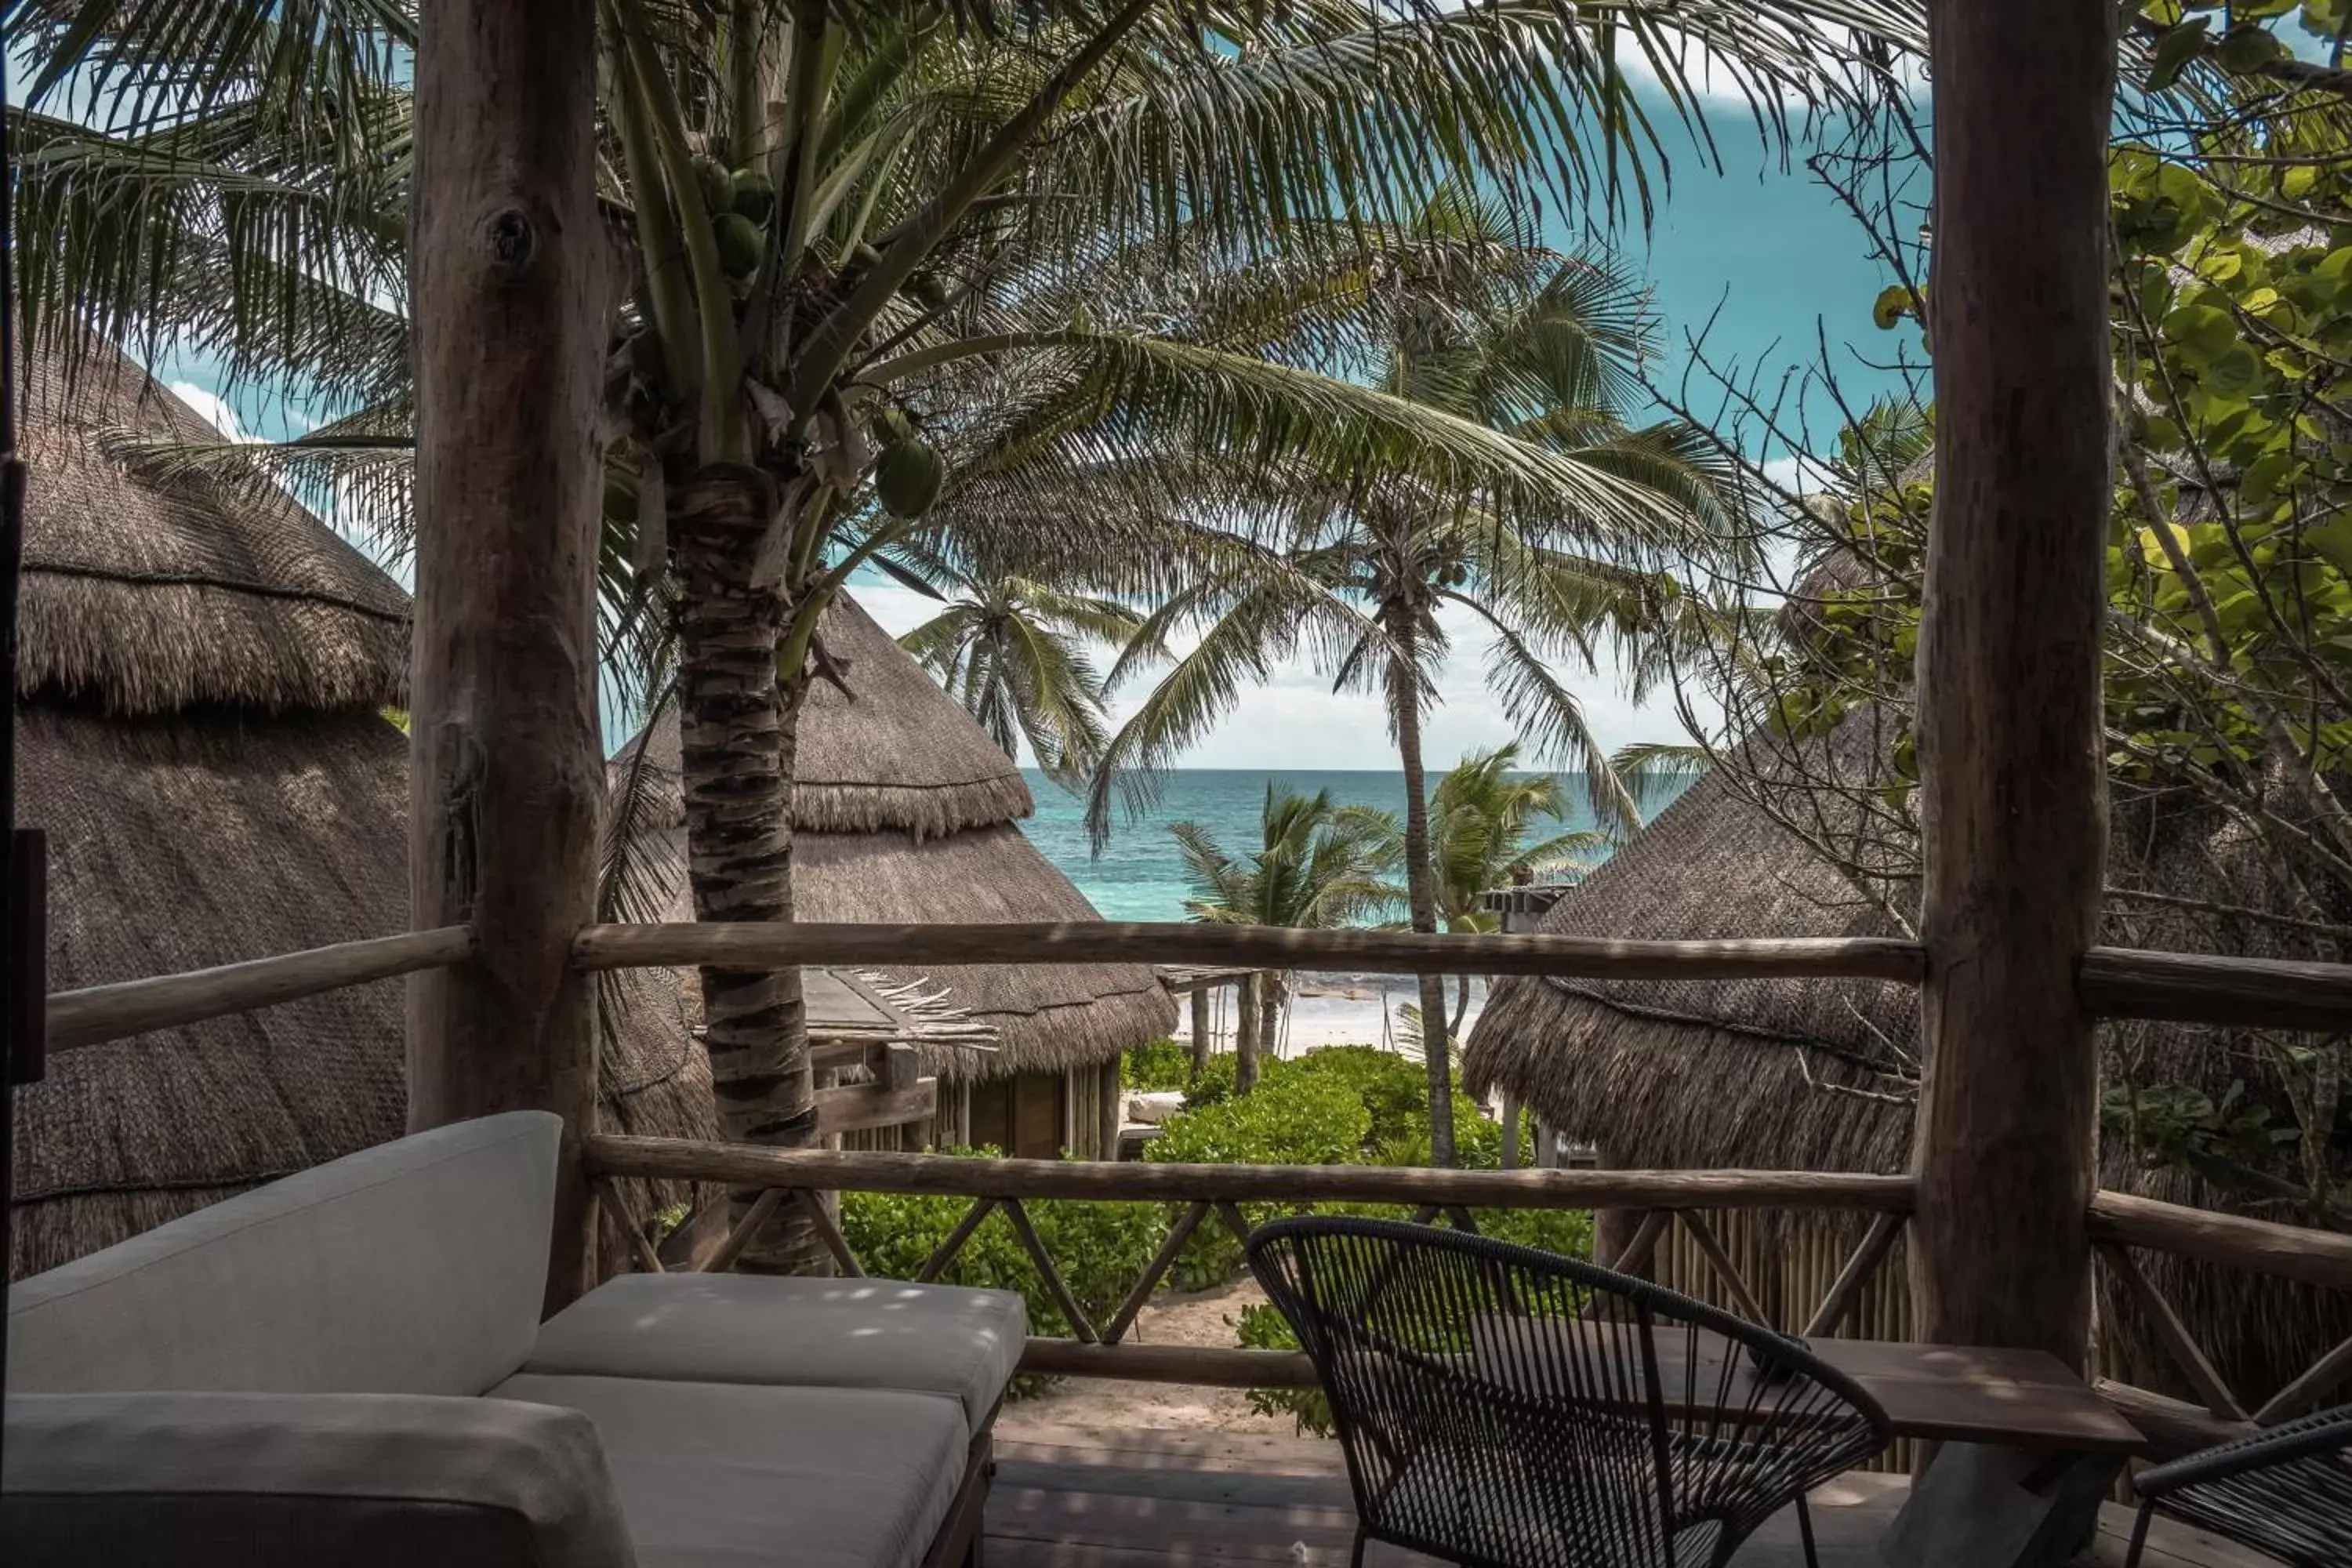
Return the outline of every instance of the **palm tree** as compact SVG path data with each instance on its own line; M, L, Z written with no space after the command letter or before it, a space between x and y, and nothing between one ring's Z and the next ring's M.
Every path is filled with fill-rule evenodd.
M1446 931L1483 933L1499 930L1498 919L1482 905L1485 892L1512 881L1518 874L1582 868L1609 846L1610 835L1598 829L1567 830L1530 842L1529 833L1539 819L1561 820L1569 809L1567 794L1555 774L1518 773L1520 747L1513 742L1465 754L1454 769L1442 775L1432 792L1428 806L1430 866L1438 921ZM1462 975L1447 1028L1457 1038L1471 995L1471 976ZM1408 853L1402 827L1397 826L1391 853L1401 865ZM1399 904L1409 900L1405 889L1391 889Z
M1117 799L1149 800L1162 766L1229 712L1247 681L1295 652L1315 658L1341 689L1374 689L1383 696L1404 776L1404 868L1412 930L1435 932L1441 917L1422 744L1423 719L1453 634L1441 611L1486 635L1486 679L1535 759L1580 769L1598 820L1622 832L1639 815L1555 667L1570 660L1590 668L1601 639L1642 650L1693 634L1691 606L1660 564L1726 547L1717 458L1697 431L1673 422L1636 429L1623 417L1657 331L1643 300L1617 272L1595 261L1508 249L1506 219L1482 205L1454 198L1433 205L1423 223L1483 231L1497 255L1516 255L1525 265L1490 267L1476 309L1401 312L1371 373L1370 385L1402 404L1433 408L1556 455L1629 501L1607 513L1486 505L1486 497L1436 491L1408 477L1295 472L1286 486L1295 526L1279 553L1244 561L1175 595L1154 613L1111 672L1114 687L1158 658L1170 662L1155 688L1108 745L1090 794L1090 823L1106 834ZM1434 1160L1452 1163L1452 1091L1443 977L1421 979ZM1198 643L1172 658L1170 651L1189 636Z
M1119 650L1141 623L1139 615L1118 600L1076 593L1021 574L967 571L942 564L935 576L913 578L914 585L937 596L944 586L951 595L933 617L898 639L974 717L1009 755L1017 758L1024 738L1041 770L1060 782L1080 781L1091 771L1108 735L1102 681L1090 649L1097 645Z
M1498 512L1575 502L1624 522L1636 502L1552 449L1500 442L1476 423L1293 364L1271 368L1246 341L1199 342L1045 308L1058 276L1124 257L1129 283L1183 304L1183 278L1140 269L1140 258L1346 257L1451 179L1517 198L1640 192L1660 151L1618 53L1734 76L1769 107L1834 90L1856 25L1909 45L1920 33L1910 0L1619 0L1597 21L1547 0L1349 0L1271 8L1253 0L730 0L688 5L602 0L603 194L634 264L614 335L604 566L607 637L643 668L674 644L696 913L707 920L791 919L789 787L823 611L861 563L919 533L975 384L1024 415L1001 468L1114 499L1103 517L1163 518L1166 498L1120 460L1142 447L1412 476L1432 497L1475 488ZM298 387L341 416L300 443L234 454L245 465L301 465L345 500L398 504L409 403L404 301L411 0L9 0L9 37L35 64L34 96L96 86L112 128L20 115L24 307L34 331L78 322L133 342L210 352L246 381ZM707 967L701 974L714 1073L733 1136L791 1147L816 1136L797 973ZM1105 554L1154 535L1094 529ZM782 1244L763 1235L745 1266L776 1266ZM1029 396L1040 361L1062 392Z
M1171 825L1193 891L1185 907L1192 919L1203 922L1325 929L1357 924L1387 907L1394 895L1381 875L1392 863L1391 833L1381 814L1335 805L1328 789L1307 797L1268 781L1262 810L1260 846L1242 857L1230 853L1200 824L1187 820ZM1250 973L1239 985L1236 1092L1247 1093L1256 1081L1258 1048L1277 1037L1286 994L1280 973Z

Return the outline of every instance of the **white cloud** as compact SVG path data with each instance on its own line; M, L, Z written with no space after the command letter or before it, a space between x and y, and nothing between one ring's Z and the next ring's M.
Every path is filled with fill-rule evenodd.
M1397 765L1383 701L1375 694L1331 691L1329 680L1301 658L1276 667L1267 682L1245 691L1223 723L1179 762L1182 767L1241 769L1390 770ZM1433 768L1448 767L1468 750L1496 746L1516 739L1516 730L1485 684L1486 650L1490 641L1465 613L1447 623L1454 643L1438 675L1438 699L1424 729L1424 753ZM1593 675L1565 666L1560 676L1581 699L1589 724L1607 750L1638 741L1685 739L1671 693L1654 694L1647 703L1631 700L1618 669L1606 662ZM899 636L937 614L936 603L897 584L860 583L855 596L887 631ZM1148 688L1134 685L1114 698L1114 718L1121 721L1133 713Z
M212 389L190 381L176 381L169 384L169 390L230 441L247 441L260 438L244 430L234 410L226 400Z

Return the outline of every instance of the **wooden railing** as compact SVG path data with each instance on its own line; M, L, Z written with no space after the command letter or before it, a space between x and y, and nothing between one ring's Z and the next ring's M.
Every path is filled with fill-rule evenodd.
M1577 976L1625 980L1864 979L1918 984L1924 952L1912 942L1866 938L1641 942L1536 935L1479 935L1089 921L1034 924L908 925L751 922L585 926L573 942L573 963L583 969L690 966L702 963L905 966L1120 963L1283 969L1318 967L1366 973ZM64 1049L270 1005L354 984L467 961L477 945L467 927L449 927L347 943L186 973L54 994L48 1000L50 1047ZM2292 1029L2352 1030L2352 965L2093 948L2078 976L2084 1004L2098 1016Z
M639 1177L714 1183L761 1194L700 1268L730 1268L755 1230L783 1204L801 1205L843 1272L862 1275L863 1267L820 1195L839 1191L951 1195L971 1200L962 1217L916 1274L924 1282L940 1278L991 1215L1002 1211L1072 1336L1031 1340L1021 1364L1029 1373L1245 1387L1311 1385L1313 1370L1297 1352L1127 1342L1138 1316L1195 1232L1213 1221L1241 1239L1250 1228L1240 1205L1265 1202L1300 1210L1325 1202L1409 1206L1417 1221L1475 1230L1475 1208L1626 1209L1642 1215L1615 1267L1642 1273L1675 1226L1686 1233L1734 1309L1759 1323L1774 1321L1706 1216L1737 1209L1869 1213L1872 1221L1805 1321L1774 1325L1807 1337L1834 1336L1891 1255L1913 1211L1914 1184L1904 1176L1749 1171L1530 1170L1506 1172L1346 1166L1262 1166L986 1159L920 1154L767 1150L740 1145L602 1134L588 1139L584 1152L594 1182L631 1235L640 1268L665 1267L618 1206L614 1181ZM2336 1347L2253 1412L2242 1406L2133 1254L2141 1249L2352 1292L2352 1237L2103 1191L2094 1197L2089 1219L2101 1261L2147 1313L2203 1406L2126 1384L2102 1381L2099 1390L2146 1432L2158 1453L2181 1452L2291 1417L2317 1405L2352 1375L2352 1340ZM1098 1324L1075 1297L1024 1205L1051 1198L1164 1204L1170 1215L1158 1247L1115 1309Z
M984 1161L593 1137L586 1154L602 1193L630 1175L717 1182L762 1194L703 1264L730 1268L759 1225L787 1202L805 1206L840 1268L860 1265L816 1194L845 1190L962 1194L972 1206L922 1273L936 1279L991 1214L1003 1210L1076 1336L1031 1345L1033 1371L1255 1386L1299 1383L1304 1363L1282 1352L1124 1343L1137 1314L1193 1233L1208 1220L1242 1233L1241 1203L1363 1202L1408 1205L1424 1221L1475 1226L1474 1207L1610 1208L1643 1215L1619 1263L1639 1268L1679 1226L1738 1309L1763 1319L1758 1298L1704 1215L1744 1207L1844 1210L1875 1216L1799 1332L1832 1333L1892 1253L1913 1205L1908 1178L1769 1172L1454 1171ZM802 924L587 926L573 942L581 969L730 963L906 965L1143 962L1169 964L1654 979L1854 978L1917 984L1925 958L1916 943L1874 939L1654 942L1086 922L973 926ZM2201 1405L2115 1384L2102 1389L2164 1448L2189 1447L2288 1417L2322 1401L2352 1376L2352 1339L2337 1346L2257 1408L2249 1410L2134 1255L2147 1249L2352 1291L2352 1237L2100 1192L2088 1215L2098 1263L2139 1306ZM47 1043L62 1051L467 961L478 946L469 928L447 927L50 996ZM2102 1016L2352 1032L2352 966L2096 948L2078 973L2084 1005ZM1051 1197L1169 1204L1170 1229L1142 1276L1099 1327L1073 1298L1024 1206ZM641 1267L662 1267L636 1227L625 1225Z
M723 1272L782 1203L799 1205L843 1272L862 1276L863 1268L819 1194L841 1190L968 1197L969 1208L917 1273L919 1282L939 1279L992 1214L1004 1215L1046 1292L1073 1329L1070 1339L1032 1338L1021 1364L1031 1373L1244 1387L1297 1386L1314 1382L1312 1369L1297 1352L1124 1342L1139 1313L1196 1231L1213 1218L1239 1242L1250 1232L1240 1205L1384 1204L1412 1209L1415 1220L1476 1231L1473 1209L1634 1209L1644 1215L1620 1267L1641 1269L1672 1225L1682 1224L1719 1271L1726 1289L1759 1321L1766 1314L1701 1215L1756 1207L1868 1212L1875 1218L1805 1331L1824 1334L1843 1319L1899 1236L1912 1202L1912 1183L1904 1176L1784 1172L1470 1171L1409 1167L1244 1165L987 1159L904 1153L766 1150L741 1145L603 1134L589 1139L584 1153L599 1194L629 1233L640 1268L665 1267L621 1207L611 1183L623 1177L712 1182L759 1194L700 1269ZM1158 1247L1109 1316L1098 1325L1069 1288L1024 1205L1051 1198L1165 1204L1171 1217Z

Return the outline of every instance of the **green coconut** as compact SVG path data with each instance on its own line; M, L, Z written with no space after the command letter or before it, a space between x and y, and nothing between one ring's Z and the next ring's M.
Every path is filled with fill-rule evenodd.
M757 224L765 224L773 210L776 195L774 185L764 171L754 167L747 167L734 172L731 177L731 210Z
M696 154L690 162L709 215L715 218L731 208L733 201L732 176L725 165L708 154Z
M722 267L730 278L747 278L759 268L766 248L766 233L761 226L740 213L730 211L720 215L713 226Z
M935 449L918 435L886 444L877 457L874 479L876 496L892 515L904 519L918 519L927 514L938 500L944 482L944 465Z

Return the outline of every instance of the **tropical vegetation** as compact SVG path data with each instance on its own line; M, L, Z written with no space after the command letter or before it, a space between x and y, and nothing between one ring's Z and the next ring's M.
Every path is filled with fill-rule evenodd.
M1444 931L1488 934L1500 929L1499 918L1485 905L1485 894L1515 882L1579 874L1607 851L1612 836L1600 829L1568 829L1532 841L1529 836L1539 820L1560 822L1570 810L1566 790L1556 773L1520 772L1520 745L1512 742L1467 753L1433 787L1428 805L1430 878L1439 921ZM1456 996L1445 1026L1449 1037L1458 1039L1475 984L1472 975L1456 976ZM1408 852L1402 828L1391 820L1388 825L1399 860ZM1408 889L1397 888L1391 894L1401 906L1408 901Z
M1170 828L1183 858L1192 891L1185 906L1192 919L1209 923L1325 929L1362 923L1388 905L1393 891L1381 877L1395 864L1392 826L1376 813L1337 805L1328 788L1307 797L1268 781L1261 811L1259 845L1239 854L1227 850L1198 822L1178 822ZM1249 973L1238 984L1235 1065L1237 1094L1249 1094L1258 1077L1260 1052L1277 1043L1287 984L1279 972Z
M1292 5L1127 0L911 6L872 0L743 0L679 6L602 0L599 192L630 264L609 360L603 616L617 670L681 707L694 908L703 920L789 920L793 739L809 684L826 673L823 613L860 567L951 547L1012 574L1059 559L1085 594L1173 594L1205 566L1220 584L1285 579L1352 550L1389 574L1353 620L1341 676L1388 683L1404 730L1416 731L1435 598L1483 573L1555 579L1521 595L1633 603L1621 543L1682 540L1705 502L1675 444L1610 424L1624 361L1606 334L1580 348L1540 315L1589 296L1577 268L1527 280L1517 317L1488 310L1495 213L1517 226L1541 199L1611 215L1648 205L1664 146L1623 60L1644 59L1688 117L1694 68L1752 93L1767 131L1786 133L1788 108L1878 90L1884 40L1917 41L1913 8L1892 0L1617 0L1603 6L1338 0ZM415 16L407 0L9 0L7 36L32 67L34 111L16 115L26 327L205 353L240 382L308 399L330 418L300 440L167 457L291 479L400 542L413 395L405 301ZM709 968L700 979L721 1111L734 1136L789 1146L815 1136L796 973ZM1577 732L1529 638L1564 635L1566 604L1498 626L1529 653L1512 682L1546 749ZM1271 548L1223 498L1265 493L1269 476L1316 512L1278 518ZM1425 850L1412 860L1416 924L1434 929ZM1057 768L1089 744L1082 725L1053 736ZM1173 729L1136 734L1120 761L1148 760ZM788 1262L774 1233L746 1255L754 1268ZM1155 622L1152 649L1215 595ZM1546 346L1495 353L1512 320ZM1454 330L1464 289L1481 325ZM101 124L50 110L95 103Z
M2341 54L2348 13L2333 2L2223 7L2147 0L2134 23L2147 47L2109 158L2114 245L2112 395L2120 439L2106 560L2105 674L2106 768L2116 843L2105 897L2112 939L2144 946L2341 960L2352 931L2352 818L2345 804L2352 712L2352 531L2343 502L2351 492L2352 363L2352 77L2289 46L2295 27ZM1704 668L1727 715L1698 752L1653 751L1643 766L1726 766L1901 927L1916 906L1918 762L1911 724L1927 519L1934 501L1932 406L1917 393L1856 413L1806 488L1769 510L1769 549L1797 570L1717 616ZM2194 1052L2141 1025L2104 1030L2105 1136L2142 1162L2190 1174L2242 1205L2341 1222L2352 1139L2343 1037L2233 1030ZM1877 303L1883 326L1921 329L1932 353L1940 321L1926 285L1906 276ZM1860 202L1887 255L1909 214ZM1867 731L1867 762L1841 768L1833 738ZM1895 1071L1884 1092L1907 1099L1916 1074ZM1904 188L1876 163L1865 176L1874 188Z
M1713 555L1732 537L1719 503L1720 459L1698 431L1675 420L1635 425L1642 369L1655 351L1659 326L1638 287L1613 267L1515 242L1507 215L1487 203L1450 195L1422 215L1423 229L1476 237L1495 262L1457 301L1400 312L1379 342L1364 379L1391 399L1568 461L1626 504L1596 513L1563 493L1556 509L1528 510L1485 490L1440 490L1402 471L1336 487L1303 476L1286 489L1287 521L1275 547L1204 573L1158 605L1113 669L1114 685L1155 659L1168 667L1106 749L1088 804L1097 833L1107 833L1122 788L1129 803L1150 799L1158 770L1216 724L1274 660L1304 653L1319 663L1336 688L1376 690L1383 700L1403 773L1402 865L1412 929L1435 932L1441 921L1422 734L1436 672L1462 626L1485 637L1484 675L1535 763L1577 765L1601 822L1628 831L1639 815L1594 738L1562 667L1591 666L1597 647L1615 644L1639 673L1691 628L1670 563ZM1444 983L1433 974L1421 981L1428 1091L1436 1160L1451 1163L1454 1149Z

